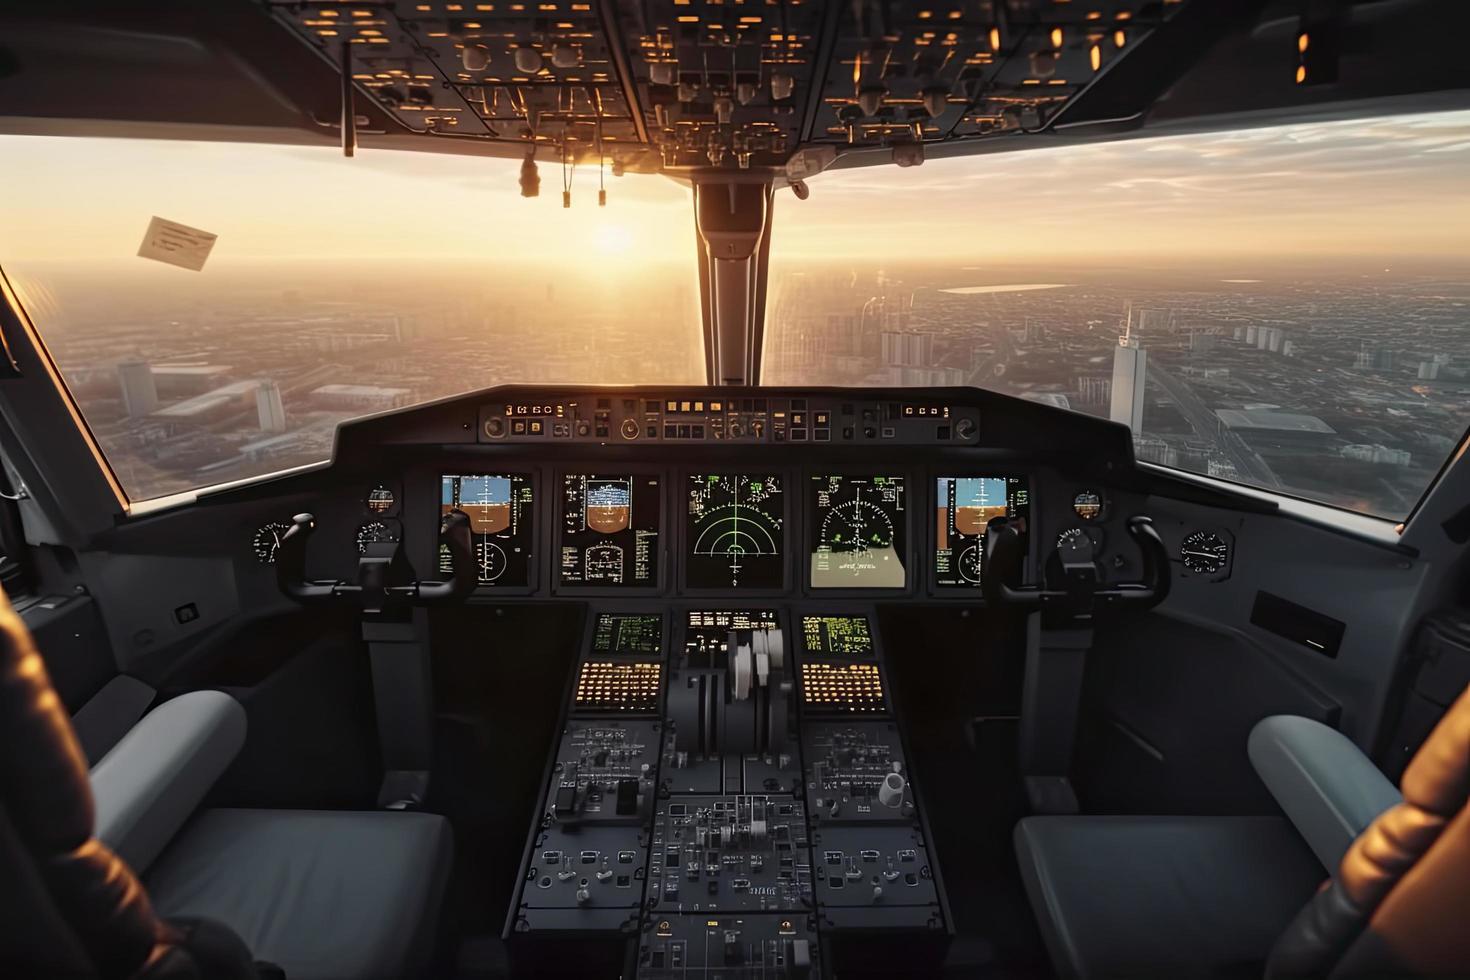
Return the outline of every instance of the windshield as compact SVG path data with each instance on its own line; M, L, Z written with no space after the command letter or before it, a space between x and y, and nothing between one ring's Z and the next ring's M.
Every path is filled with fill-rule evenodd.
M519 197L520 161L363 150L350 161L331 148L195 142L0 136L0 261L130 499L138 500L259 475L325 459L338 421L500 383L703 383L704 369L689 190L657 176L607 177L608 205L597 207L598 172L585 166L570 174L573 209L561 208L562 167L542 160L540 199ZM199 271L171 262L192 249L154 259L154 216L216 237Z
M1397 520L1410 512L1470 423L1470 113L1462 112L1132 141L927 162L920 168L835 171L813 178L809 200L780 199L773 242L763 383L810 385L975 385L1130 424L1138 458Z

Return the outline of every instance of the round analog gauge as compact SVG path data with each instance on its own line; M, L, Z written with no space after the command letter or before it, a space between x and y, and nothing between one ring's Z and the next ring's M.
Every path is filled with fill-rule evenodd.
M252 550L257 560L262 564L273 564L282 539L291 527L288 523L276 521L263 525L255 531L252 541Z
M1096 491L1090 490L1082 490L1075 495L1073 505L1074 511L1080 519L1089 521L1096 520L1101 517L1104 507L1104 501L1102 495Z
M1056 546L1059 551L1063 551L1073 548L1078 547L1087 536L1086 530L1079 527L1069 527L1059 533L1056 540Z
M361 525L358 529L356 537L357 549L360 554L366 553L368 546L372 544L383 543L396 543L400 538L400 531L396 522L372 521Z
M1229 558L1229 545L1218 533L1205 530L1197 530L1185 536L1181 545L1181 559L1186 569L1196 574L1213 575L1220 573L1226 568Z
M396 504L396 496L393 490L385 484L379 484L371 489L367 494L365 502L367 510L371 513L380 515L390 513Z
M1092 560L1099 546L1095 534L1083 527L1068 527L1059 533L1056 540L1057 555L1064 561L1083 561Z

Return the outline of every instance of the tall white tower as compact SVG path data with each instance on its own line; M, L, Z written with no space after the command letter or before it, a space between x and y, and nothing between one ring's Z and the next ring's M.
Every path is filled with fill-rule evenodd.
M1114 354L1111 393L1110 419L1129 425L1136 436L1143 431L1143 414L1146 368L1146 351L1142 348L1140 339L1131 335L1132 313L1129 307L1124 335L1120 336Z
M263 381L256 390L256 398L259 426L262 432L276 433L285 431L286 423L282 397L278 384L273 381Z
M155 380L149 363L141 360L118 363L117 371L124 407L129 417L138 418L153 412L158 407L158 398Z

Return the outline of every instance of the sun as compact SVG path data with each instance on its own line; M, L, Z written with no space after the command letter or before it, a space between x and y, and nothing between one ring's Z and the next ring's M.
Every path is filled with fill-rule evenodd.
M614 224L604 224L597 227L593 236L594 244L599 251L608 255L621 255L630 250L634 241L633 232L625 226Z

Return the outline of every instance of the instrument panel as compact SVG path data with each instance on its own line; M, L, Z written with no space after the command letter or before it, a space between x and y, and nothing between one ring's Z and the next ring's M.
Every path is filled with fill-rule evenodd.
M1108 497L1131 465L1126 428L971 389L932 392L756 389L562 392L506 388L343 424L331 467L255 493L258 498L290 496L276 512L256 508L241 540L241 557L269 565L291 513L310 510L320 528L306 555L306 576L352 581L362 559L394 557L393 574L408 580L450 575L451 557L437 542L443 515L460 510L469 517L478 592L483 596L804 596L975 601L982 591L986 526L1001 519L1020 530L1027 549L1026 581L1036 581L1059 533L1073 527L1090 537L1108 576L1125 580L1133 557L1121 523L1137 510L1130 496ZM1187 550L1177 547L1187 528L1170 543L1180 575L1212 583L1230 576L1230 539L1197 536Z

